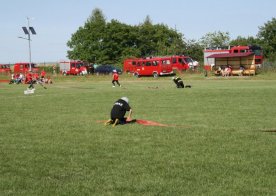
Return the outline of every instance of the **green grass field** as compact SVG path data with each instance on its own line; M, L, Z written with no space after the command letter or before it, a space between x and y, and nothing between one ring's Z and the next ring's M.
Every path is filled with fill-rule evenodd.
M148 195L276 195L276 132L276 88L276 77L263 75L241 78L205 78L201 75L183 75L184 82L192 85L192 89L177 89L169 77L136 79L130 76L121 76L122 88L112 88L110 76L74 77L64 77L54 78L54 84L48 85L46 90L37 84L35 94L23 95L26 85L10 85L6 83L0 83L0 189L0 195ZM119 125L115 127L103 125L102 121L107 120L113 103L122 96L127 96L134 111L133 118L148 120L175 126L169 127L144 126L139 124Z

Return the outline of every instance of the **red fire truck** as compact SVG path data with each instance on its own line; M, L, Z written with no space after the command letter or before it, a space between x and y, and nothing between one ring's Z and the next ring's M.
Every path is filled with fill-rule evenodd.
M14 73L21 73L25 74L29 72L30 70L30 64L25 62L20 62L22 63L15 63L14 66ZM36 72L36 74L39 70L36 64L35 63L31 63L31 70L32 72Z
M161 60L169 60L172 67L172 69L176 69L180 71L184 70L188 70L190 68L194 68L199 65L198 64L198 63L188 56L180 55L174 55L176 56L158 57L152 57L147 59L156 58L157 58ZM126 59L124 62L124 71L127 72L133 73L136 71L137 67L137 62L141 61L143 59L136 58L132 58L134 59Z
M5 74L7 74L11 72L10 65L8 64L0 64L0 73Z
M180 55L178 56L172 56L170 57L172 62L172 65L173 69L176 69L180 71L184 70L188 70L190 68L196 68L194 67L198 66L198 62L194 61L191 57L187 56Z
M230 46L227 48L208 48L204 50L204 69L207 70L212 70L212 68L215 64L215 59L213 58L207 58L210 56L216 54L232 54L237 53L250 53L250 52L254 54L255 64L258 68L259 67L262 65L263 61L263 52L261 47L257 46Z
M83 61L75 60L72 60L68 61L61 61L59 64L60 68L60 72L64 75L83 75L87 74L87 69L84 62Z
M169 75L173 74L173 71L170 57L164 58L166 57L151 57L153 58L129 59L125 60L124 65L124 71L133 73L133 75L137 77L144 76L152 76L156 77L164 75Z

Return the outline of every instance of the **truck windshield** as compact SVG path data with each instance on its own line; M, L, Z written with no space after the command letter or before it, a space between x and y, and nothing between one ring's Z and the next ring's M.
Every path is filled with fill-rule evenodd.
M187 58L185 59L187 63L193 63L193 60L191 58Z
M82 63L76 63L76 67L79 68L85 65Z

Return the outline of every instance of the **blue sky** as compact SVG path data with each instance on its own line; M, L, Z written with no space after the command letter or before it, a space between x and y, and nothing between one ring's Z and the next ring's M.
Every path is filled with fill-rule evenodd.
M115 19L123 23L133 25L137 25L143 22L146 16L149 15L153 24L162 23L176 29L183 34L186 39L199 39L209 32L221 31L230 33L231 38L235 38L239 35L246 37L249 36L256 36L260 27L276 16L276 1L272 0L177 0L1 0L0 25L1 23L0 46L0 63L13 63L21 61L29 62L28 41L23 39L19 39L18 36L25 36L21 28L23 26L27 26L27 17L31 18L30 23L35 29L37 33L32 39L31 45L33 62L55 62L66 58L66 53L68 49L66 45L71 36L79 27L84 25L85 22L91 14L93 9L98 8L102 10L107 20Z

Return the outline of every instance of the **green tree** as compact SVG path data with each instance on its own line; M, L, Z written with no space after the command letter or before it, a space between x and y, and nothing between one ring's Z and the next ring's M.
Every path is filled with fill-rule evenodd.
M225 32L217 31L216 33L216 31L212 33L210 32L205 35L200 39L200 43L203 47L208 48L213 48L225 46L228 46L229 44L230 39L229 32Z
M139 54L139 50L135 50L138 40L137 39L137 33L135 33L134 28L129 25L123 24L116 20L111 20L111 22L106 25L106 30L104 35L103 48L105 54L108 58L108 60L104 63L109 63L120 62L121 60L121 56L124 56L128 51L130 56L134 55Z
M150 16L147 16L143 24L139 25L138 28L139 35L138 42L138 48L140 49L141 53L142 56L159 55L164 55L175 54L179 53L183 50L184 44L183 39L183 35L175 30L174 29L170 29L167 25L161 24L159 24L153 25L149 17Z
M245 45L243 46L252 45L260 45L260 41L259 39L252 36L247 37L247 38L240 36L239 36L235 39L230 41L230 45L236 46L239 45Z
M138 32L139 32L137 41L138 48L140 49L142 57L143 56L149 56L153 54L155 49L154 47L154 43L153 36L155 33L154 25L153 25L149 16L146 16L146 17L143 24L138 25Z
M92 14L88 19L84 25L84 27L81 27L72 35L71 40L68 41L67 44L70 49L72 49L67 52L68 54L68 58L73 59L77 59L84 60L90 62L100 62L106 58L104 51L102 50L103 46L103 41L104 37L103 37L106 27L106 21L104 16L101 10L97 8L92 11Z
M195 60L202 62L203 60L203 52L204 48L200 43L195 40L188 40L185 46L183 53L184 54L191 57Z
M147 16L142 24L135 26L125 24L113 19L109 22L106 22L105 18L100 9L95 9L84 25L75 32L67 43L67 44L70 49L67 56L71 59L78 59L102 64L107 63L121 63L124 58L133 57L181 54L185 45L183 39L183 35L163 24L153 24L149 16Z
M265 53L265 55L273 60L275 60L276 50L276 18L272 18L272 20L264 24L264 26L259 27L258 37L261 41L261 43L264 49Z

